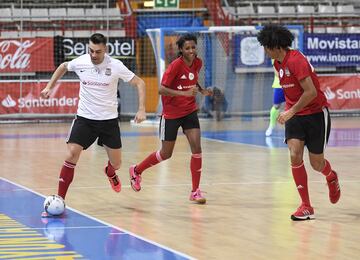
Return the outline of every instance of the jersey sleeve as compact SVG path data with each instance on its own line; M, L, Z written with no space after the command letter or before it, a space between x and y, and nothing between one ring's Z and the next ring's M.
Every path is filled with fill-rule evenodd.
M120 60L117 65L118 73L119 78L123 80L124 82L128 82L132 80L135 75L132 71L127 68Z
M298 81L300 81L311 75L311 67L308 61L305 56L300 53L297 56L297 57L291 65L292 65L291 68L289 68Z
M79 68L77 68L79 63L79 60L81 56L79 57L78 57L74 59L67 63L67 70L70 71L75 71Z
M176 64L172 63L174 64L170 64L164 73L163 77L162 78L161 85L165 86L166 87L170 87L175 78L177 74Z
M196 69L198 73L199 73L202 67L203 63L201 59L199 58L198 57L197 69Z

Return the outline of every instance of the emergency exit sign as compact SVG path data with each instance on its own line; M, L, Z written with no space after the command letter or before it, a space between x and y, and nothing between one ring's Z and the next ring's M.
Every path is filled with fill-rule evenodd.
M179 6L179 1L181 0L155 0L155 8L178 8Z

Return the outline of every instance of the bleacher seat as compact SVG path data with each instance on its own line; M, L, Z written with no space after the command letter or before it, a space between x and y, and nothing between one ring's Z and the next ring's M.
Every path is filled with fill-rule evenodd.
M278 6L278 13L281 15L292 15L296 13L295 8L295 6Z
M20 31L19 34L19 38L32 38L33 36L33 35L32 31Z
M336 7L336 11L339 17L340 16L354 16L355 12L354 7L353 5L337 5Z
M348 29L346 31L349 33L360 33L360 26L351 26L346 28Z
M330 5L318 5L318 12L320 15L324 15L335 14L335 7Z
M0 22L4 22L11 21L12 19L12 13L10 8L1 8L0 11Z
M34 21L47 21L49 20L49 16L48 9L46 8L32 8L30 14L31 12L31 20Z
M327 27L326 30L327 33L343 33L343 29L340 27Z
M231 19L235 19L236 11L235 7L231 6L226 6L222 7L224 13L226 17L229 17Z
M352 5L337 5L336 8L337 13L354 13L354 6Z
M13 20L30 20L30 9L23 8L23 9L14 8L12 11L12 16Z
M64 30L64 37L68 38L72 38L74 35L73 36L73 31L66 30L65 32Z
M89 38L91 36L92 32L88 30L74 30L73 33L73 37L85 38Z
M313 15L315 12L315 7L311 5L298 5L297 7L297 11L298 15L302 16L306 16Z
M0 34L1 38L7 39L16 38L20 37L19 36L19 35L18 31L1 31L1 36Z
M55 36L55 32L52 30L46 30L42 31L43 30L39 31L34 31L33 35L32 33L33 37L51 37Z
M249 6L238 6L236 9L237 14L240 16L250 16L254 14L254 10L252 6L248 5Z
M257 8L257 12L260 17L267 17L274 16L275 14L275 7L273 6L258 6Z
M61 20L66 19L67 14L66 9L67 8L49 8L49 14L50 20Z
M86 19L85 15L84 8L67 8L67 15L66 19L71 20L84 20Z
M103 19L103 12L101 8L92 8L90 9L85 9L85 15L88 21L89 20L94 20Z
M316 27L313 29L313 33L326 33L326 28L324 27Z
M108 19L106 18L109 17L109 20L121 20L123 19L120 14L120 10L117 8L103 8L103 11L102 12L104 16L104 19Z

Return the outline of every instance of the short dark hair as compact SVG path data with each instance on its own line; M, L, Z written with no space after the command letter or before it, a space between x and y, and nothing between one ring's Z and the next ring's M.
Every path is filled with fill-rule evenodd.
M194 41L196 45L197 43L197 38L194 34L190 34L189 33L185 34L181 36L180 37L177 41L176 43L179 49L181 49L186 41Z
M98 33L96 33L92 35L91 36L89 40L93 43L96 44L102 44L106 45L107 41L106 37L102 34Z
M257 35L257 38L260 44L265 47L272 49L277 48L281 48L286 49L290 47L294 38L293 34L289 31L289 29L282 25L272 24L268 24L263 27Z

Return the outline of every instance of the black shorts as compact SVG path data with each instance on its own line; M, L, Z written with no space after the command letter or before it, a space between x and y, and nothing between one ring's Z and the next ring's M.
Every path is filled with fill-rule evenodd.
M160 121L159 134L161 140L164 141L174 141L176 140L179 127L181 126L184 133L184 130L189 129L200 128L199 120L198 118L197 111L195 111L183 117L174 119L166 119L162 116Z
M316 154L322 154L328 141L329 135L330 135L331 123L330 115L328 109L325 107L322 112L308 115L298 116L293 117L285 123L285 142L289 139L298 139L304 141L309 151L310 152Z
M84 149L84 150L91 146L95 141L98 137L98 145L102 146L103 145L113 149L118 149L122 147L119 124L117 119L103 120L93 120L84 118L84 117L77 116L73 121L67 141L67 143L75 143L81 145Z

